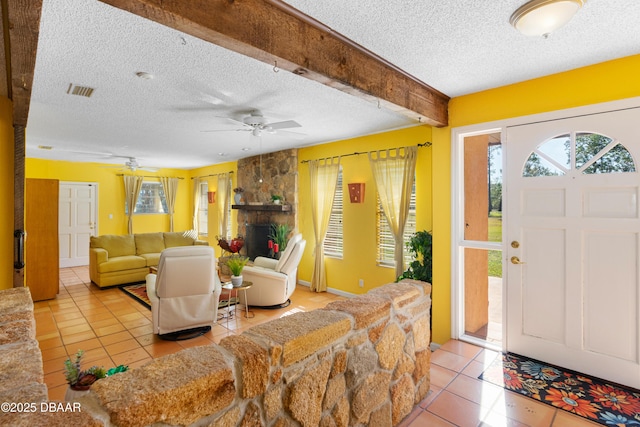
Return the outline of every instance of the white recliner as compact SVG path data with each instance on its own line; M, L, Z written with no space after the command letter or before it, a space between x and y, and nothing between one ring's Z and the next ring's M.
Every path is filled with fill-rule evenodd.
M147 294L151 303L153 326L154 333L159 334L161 338L174 340L179 339L188 339L208 331L217 318L218 302L221 291L221 284L216 269L216 258L213 248L208 246L186 246L168 248L161 252L157 274L147 274L146 279Z
M297 269L303 253L306 243L301 234L296 234L288 241L287 246L279 260L263 257L257 257L251 266L247 266L242 270L243 280L252 282L252 287L246 290L246 301L244 292L240 292L240 303L244 305L264 307L282 305L288 302L296 286Z

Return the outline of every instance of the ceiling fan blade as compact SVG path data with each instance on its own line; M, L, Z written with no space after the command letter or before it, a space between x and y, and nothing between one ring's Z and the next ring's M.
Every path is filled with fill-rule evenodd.
M270 123L265 126L267 126L274 130L281 129L290 128L301 127L301 125L295 121L291 120L287 120L289 121L283 121L274 123Z
M227 132L246 131L251 131L254 129L250 128L245 128L247 129L221 129L205 130L201 130L201 132Z

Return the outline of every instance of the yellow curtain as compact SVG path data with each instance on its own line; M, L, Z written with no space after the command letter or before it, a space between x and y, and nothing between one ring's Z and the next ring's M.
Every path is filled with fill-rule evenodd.
M133 227L132 220L135 208L137 202L138 196L141 190L143 179L141 176L123 175L123 180L124 184L126 205L128 209L127 215L128 219L128 233L133 235Z
M217 199L218 217L218 236L225 237L233 237L231 236L227 236L228 225L230 220L229 215L229 211L231 199L230 197L231 191L231 181L229 173L223 173L218 175Z
M404 249L404 243L403 236L409 211L410 200L415 172L417 153L417 146L383 150L376 152L370 152L368 155L373 174L383 211L393 235L395 243L395 269L396 277L400 276L405 270L403 253Z
M178 186L178 178L172 177L160 177L161 182L164 190L169 215L170 219L170 231L173 232L174 230L174 221L173 223L175 208L175 203L177 194Z
M196 235L199 235L199 216L200 194L200 187L201 181L199 177L195 177L193 180L193 204L194 208L193 212L192 225L193 230L195 230Z
M311 186L311 198L312 218L315 237L314 260L314 266L310 290L318 292L324 292L327 288L323 246L327 231L333 203L340 166L340 157L315 160L309 162L309 166Z

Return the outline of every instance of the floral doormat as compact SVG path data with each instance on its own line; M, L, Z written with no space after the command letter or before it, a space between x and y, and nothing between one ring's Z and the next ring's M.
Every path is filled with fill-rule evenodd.
M515 392L607 426L640 426L640 390L630 388L591 377L512 353L502 353L478 378Z
M138 284L134 284L122 286L120 288L122 291L150 309L151 308L151 304L147 294L146 287L146 283L140 283ZM230 304L226 298L223 294L219 304L219 308L227 307L229 305L235 305L237 302L237 298L231 298Z

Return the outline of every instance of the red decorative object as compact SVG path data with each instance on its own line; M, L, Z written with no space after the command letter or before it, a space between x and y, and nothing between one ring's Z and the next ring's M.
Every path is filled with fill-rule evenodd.
M273 241L271 240L269 240L268 243L268 247L269 249L273 249L274 245Z
M233 253L238 253L242 248L244 244L244 240L241 236L228 241L224 238L218 238L218 245L224 250Z
M211 204L215 203L215 192L209 192L207 193L208 197L208 203Z
M365 183L349 183L348 185L350 201L352 203L363 203L364 201L365 187Z
M276 242L273 246L273 249L275 253L278 253L279 251L279 246Z

